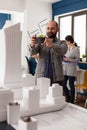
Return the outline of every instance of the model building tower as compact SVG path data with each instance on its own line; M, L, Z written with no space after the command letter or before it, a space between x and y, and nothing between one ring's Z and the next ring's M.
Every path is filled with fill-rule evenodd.
M40 103L39 99L40 101L39 94L39 89L38 88L30 87L29 88L27 87L25 88L23 88L23 97L24 107L25 105L28 110L32 110L39 109L39 101Z
M37 86L40 90L40 98L46 98L46 96L48 93L50 85L50 79L49 78L41 77L42 78L38 78L37 81Z
M63 91L62 86L61 86L58 84L54 84L50 87L49 88L49 93L46 97L47 101L53 104L64 104L65 100L65 97L61 95L63 95Z

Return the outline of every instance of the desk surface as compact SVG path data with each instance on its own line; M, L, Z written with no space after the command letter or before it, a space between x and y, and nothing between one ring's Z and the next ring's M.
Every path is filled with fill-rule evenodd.
M80 69L82 69L87 70L87 62L79 62L78 65Z
M38 130L87 130L87 109L85 109L81 107L74 105L70 103L68 103L64 109L58 111L47 113L34 116L33 117L37 119L38 123ZM14 125L12 126L17 130L18 126Z
M87 62L78 62L81 64L87 64Z
M87 130L87 110L83 108L79 107L75 106L77 105L68 104L63 110L58 111L44 114L36 116L34 116L38 121L38 130Z

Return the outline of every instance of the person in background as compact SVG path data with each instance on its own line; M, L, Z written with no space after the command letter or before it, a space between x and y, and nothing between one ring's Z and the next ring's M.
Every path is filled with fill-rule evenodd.
M78 46L73 43L75 43L73 37L70 35L69 35L65 37L66 42L68 46L68 50L64 57L63 56L63 61L64 75L63 88L67 103L68 102L74 103L75 95L75 89L74 85L75 79L77 75L77 64L80 58L80 53L79 48ZM67 81L69 81L69 84L70 92L67 86Z
M59 83L61 86L63 82L63 73L62 58L65 54L67 50L67 45L65 41L63 41L59 40L56 36L58 31L59 31L59 27L57 23L54 21L49 21L46 26L46 36L44 42L40 44L38 43L37 42L37 38L38 37L34 36L31 38L30 49L32 55L35 54L39 53L39 55L36 71L36 78L42 77L46 77L51 79L51 84L54 83Z

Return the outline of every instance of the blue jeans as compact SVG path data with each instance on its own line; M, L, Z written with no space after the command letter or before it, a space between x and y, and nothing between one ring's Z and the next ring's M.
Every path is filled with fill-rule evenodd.
M66 97L69 96L70 96L70 102L72 102L73 104L75 97L75 86L74 88L75 77L73 76L68 76L64 75L63 87L63 91L64 91ZM69 79L69 83L70 91L67 86L67 82Z

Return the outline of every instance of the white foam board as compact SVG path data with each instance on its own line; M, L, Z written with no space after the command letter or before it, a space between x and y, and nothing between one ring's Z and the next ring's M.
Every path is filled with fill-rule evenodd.
M30 74L23 74L22 77L22 86L24 87L35 86L35 76L34 76Z
M8 120L7 119L7 110L5 109L0 109L0 122Z
M0 93L6 93L11 91L9 88L5 87L1 86L3 87L0 87Z
M0 65L0 83L3 84L13 83L18 82L18 83L21 82L22 84L22 76L21 61L21 48L22 32L20 30L20 23L16 23L18 24L13 25L10 27L8 27L3 30L3 28L0 32L0 35L1 39L0 46L3 46L0 49L0 62L1 60ZM16 51L16 55L15 53Z
M66 105L68 103L64 102L60 103L62 104L56 104L48 103L46 99L42 99L44 100L40 102L40 107L39 108L35 108L30 110L31 109L26 109L25 106L22 106L20 109L20 115L21 117L26 116L38 114L49 112L57 110L59 110L63 109Z
M17 87L19 88L12 88L11 90L14 94L14 100L21 100L23 97L23 88L21 87Z
M12 105L8 104L7 107L7 123L11 125L12 124L18 124L18 122L20 115L20 105L18 103L16 106L16 104ZM11 103L13 104L13 102Z
M0 96L0 110L7 109L7 105L9 102L13 102L14 98L13 92L8 92L4 93L1 93Z
M40 98L45 98L48 93L50 84L50 79L42 77L40 78L38 78L37 81L37 87L39 87L40 91Z
M56 97L64 95L63 94L63 90L62 86L60 86L56 85L56 86L49 87L49 96L52 97Z
M64 96L56 97L50 97L48 94L46 98L49 103L56 104L63 104L65 101L65 97Z
M37 109L39 108L39 104L40 100L39 102L40 98L39 93L40 95L40 93L38 88L28 87L30 88L23 88L23 100L24 104L26 107L27 108L30 110Z
M69 103L65 106L67 107L65 107L59 111L57 111L46 113L33 116L37 121L38 123L38 130L86 130L87 128L87 109L85 109L81 107L79 107L70 103ZM17 129L19 127L17 125L13 126L13 127Z
M23 121L20 117L19 121L18 130L37 130L37 120L35 118L31 117L30 119L32 120L28 122Z

